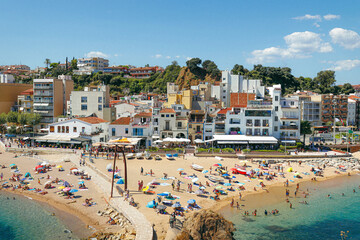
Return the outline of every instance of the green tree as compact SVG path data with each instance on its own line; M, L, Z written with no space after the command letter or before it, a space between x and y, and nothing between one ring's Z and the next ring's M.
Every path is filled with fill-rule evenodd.
M232 73L236 75L240 75L245 76L249 73L249 70L243 67L243 65L241 65L235 64L232 70Z
M30 113L32 114L28 114L27 117L27 123L33 127L36 125L40 123L41 119L41 115L34 113Z
M341 93L346 94L354 93L355 91L355 90L351 84L350 83L346 83L342 86L341 91Z
M305 143L306 134L311 134L312 132L311 127L311 123L308 121L301 121L300 128L300 134L304 135L303 136L303 141L304 145Z
M4 125L7 121L7 114L4 112L0 114L0 125Z
M18 113L16 112L9 112L7 115L7 122L10 123L15 123L15 125L18 121Z
M27 114L21 113L17 115L19 116L18 117L17 122L19 125L21 132L22 133L24 126L25 125L28 123L28 119Z
M77 59L72 59L71 62L71 69L73 70L77 70L78 69L77 64Z
M320 71L314 79L318 87L317 87L323 95L324 94L329 93L338 94L333 92L340 90L334 86L335 82L336 82L335 77L335 71L327 70L323 71Z
M221 73L219 69L218 68L218 67L213 61L209 60L205 60L202 64L203 69L205 70L207 74L208 74L212 77L215 77L220 75Z
M189 60L186 63L187 67L189 68L191 72L196 72L199 68L200 70L200 66L199 66L202 62L203 61L199 58L193 58Z

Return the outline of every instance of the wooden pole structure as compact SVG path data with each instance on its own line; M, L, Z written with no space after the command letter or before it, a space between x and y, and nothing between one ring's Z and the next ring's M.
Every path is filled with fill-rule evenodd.
M110 196L112 199L113 195L114 179L115 171L116 160L117 152L117 147L115 144L115 152L114 156L113 169L112 168L113 172L112 177L111 192L111 196Z
M122 149L123 156L124 166L124 170L125 186L125 190L127 190L127 185L128 181L127 176L127 166L125 153L124 148L125 150L125 145Z

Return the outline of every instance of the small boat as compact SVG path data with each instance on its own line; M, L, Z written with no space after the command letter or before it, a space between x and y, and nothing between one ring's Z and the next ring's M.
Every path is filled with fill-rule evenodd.
M223 179L215 176L209 175L207 176L210 181L217 183L222 183L225 181Z
M146 152L145 153L145 158L149 160L153 158L152 157L150 153Z
M162 160L161 156L160 155L156 155L155 158L155 160Z
M143 159L143 153L136 153L136 158L139 159Z
M166 158L169 160L175 160L175 158L171 155L173 154L166 154Z
M126 158L129 159L134 159L135 157L133 153L130 153L126 155Z
M191 167L192 168L197 171L201 171L205 168L204 167L196 164L192 164Z

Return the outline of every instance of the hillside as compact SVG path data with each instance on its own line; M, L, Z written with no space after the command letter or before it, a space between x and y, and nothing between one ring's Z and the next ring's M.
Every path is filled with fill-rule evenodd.
M201 82L207 82L214 83L214 82L219 80L220 76L219 75L213 76L211 74L205 73L196 74L190 71L191 70L187 67L182 67L177 78L175 82L179 87L180 91L182 89L189 89L191 85L192 86L197 85Z

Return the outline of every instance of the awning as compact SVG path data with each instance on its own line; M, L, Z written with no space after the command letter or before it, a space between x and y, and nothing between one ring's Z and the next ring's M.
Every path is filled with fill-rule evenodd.
M219 141L216 143L221 144L248 144L248 142L246 141Z
M49 106L49 103L34 103L33 106Z
M295 144L297 142L294 140L281 140L282 143L291 143Z
M275 137L269 136L255 136L237 135L214 135L213 138L213 140L218 142L222 141L233 142L239 142L239 144L243 144L243 142L245 142L251 144L276 144L279 142L278 141Z

